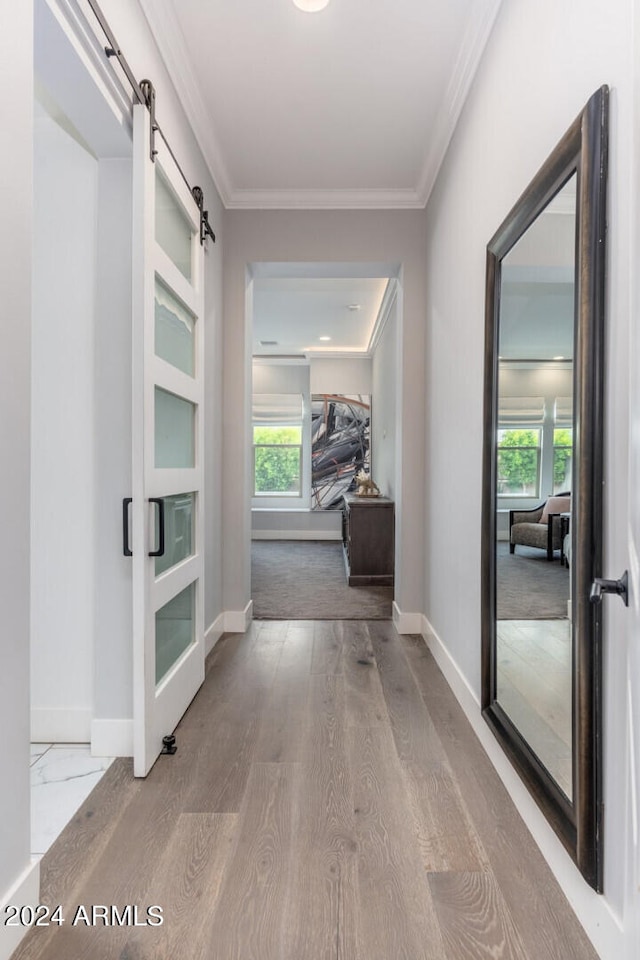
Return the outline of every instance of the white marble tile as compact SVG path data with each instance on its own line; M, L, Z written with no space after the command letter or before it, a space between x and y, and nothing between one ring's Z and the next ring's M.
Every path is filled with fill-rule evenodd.
M52 745L52 743L31 743L30 748L30 763L32 767L35 764L39 758L43 756Z
M92 758L89 745L54 745L31 767L31 790L32 812L31 848L34 855L42 854L48 849L98 782L113 760L109 758Z

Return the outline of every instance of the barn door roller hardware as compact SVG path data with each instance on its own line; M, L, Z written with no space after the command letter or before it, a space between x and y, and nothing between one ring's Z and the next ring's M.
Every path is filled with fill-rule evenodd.
M204 210L204 196L201 187L192 188L156 118L156 105L155 90L150 80L144 80L138 83L101 9L97 0L88 0L89 5L97 20L108 42L104 48L106 56L117 60L132 88L136 100L146 106L150 113L150 159L154 162L157 154L155 146L155 135L161 136L180 174L198 206L200 213L200 242L202 245L207 237L215 243L215 235L209 223L208 216L208 211Z

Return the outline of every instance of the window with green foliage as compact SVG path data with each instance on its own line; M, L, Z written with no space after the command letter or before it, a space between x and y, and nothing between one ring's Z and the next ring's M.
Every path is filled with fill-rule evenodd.
M254 496L283 496L300 497L301 493L302 425L279 425L275 426L261 425L253 425L254 473Z
M538 497L540 485L540 456L541 430L537 428L517 429L498 429L498 452L497 461L498 483L498 495L516 497Z
M571 428L556 428L554 430L553 465L553 482L554 494L570 490L572 486L572 446L573 440Z

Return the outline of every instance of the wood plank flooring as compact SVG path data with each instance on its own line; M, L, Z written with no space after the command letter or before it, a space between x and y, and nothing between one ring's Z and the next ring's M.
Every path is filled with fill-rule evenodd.
M556 620L518 621L497 621L497 700L567 796L572 797L572 650L571 623L566 619Z
M42 902L52 908L61 903L66 924L32 929L12 960L381 960L596 960L595 953L509 799L421 637L399 637L389 621L255 622L246 634L223 636L209 658L206 682L176 730L178 753L161 757L145 781L134 781L129 761L117 760L42 861ZM141 925L150 905L163 907L162 926L71 925L78 905L137 905Z

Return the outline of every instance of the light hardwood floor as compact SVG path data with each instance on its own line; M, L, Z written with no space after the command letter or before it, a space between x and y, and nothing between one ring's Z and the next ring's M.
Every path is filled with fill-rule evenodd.
M596 956L420 637L399 637L390 622L255 622L247 634L224 636L209 658L206 682L177 729L178 753L160 758L145 782L133 780L129 761L117 760L42 861L42 902L51 907L61 903L66 924L31 930L13 960L364 960L593 960ZM164 908L163 926L72 926L77 905L138 905L141 924L151 904Z
M568 797L572 796L572 647L571 624L567 619L555 620L537 620L497 621L497 699L528 743Z

